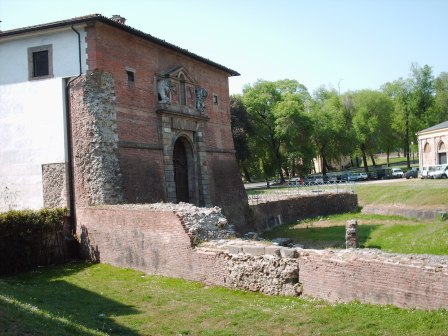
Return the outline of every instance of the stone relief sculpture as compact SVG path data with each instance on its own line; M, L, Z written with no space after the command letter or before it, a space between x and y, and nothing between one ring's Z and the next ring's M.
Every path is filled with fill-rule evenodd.
M205 110L205 100L208 94L206 90L203 88L196 88L196 109L202 112Z
M157 84L158 99L159 103L165 104L169 104L171 101L170 93L171 91L171 80L167 78L163 79L158 79Z

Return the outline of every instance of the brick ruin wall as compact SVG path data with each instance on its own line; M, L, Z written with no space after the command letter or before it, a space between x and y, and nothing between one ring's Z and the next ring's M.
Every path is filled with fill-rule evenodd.
M84 255L96 261L137 269L148 273L199 281L209 285L215 285L261 292L274 295L301 295L323 299L333 302L345 302L356 300L364 303L391 304L402 307L412 307L425 309L448 308L448 257L388 254L377 250L308 250L276 246L269 242L263 242L234 239L229 228L220 216L215 216L217 229L206 229L214 232L209 238L214 239L196 246L202 239L194 239L200 235L190 224L200 221L207 215L202 212L204 208L191 208L183 212L174 205L161 204L158 208L151 205L122 205L86 207L78 210L79 229ZM214 234L224 229L228 231L224 235Z
M266 202L250 206L253 212L255 227L258 232L263 232L279 225L288 223L300 219L318 216L323 216L333 214L352 212L357 210L357 195L353 193L336 193L334 194L307 195L271 202Z

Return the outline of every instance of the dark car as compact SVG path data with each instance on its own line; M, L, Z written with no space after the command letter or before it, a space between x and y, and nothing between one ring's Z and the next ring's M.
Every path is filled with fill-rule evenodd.
M418 178L419 174L419 168L415 168L415 167L410 170L408 170L405 174L405 178L407 179L414 178Z

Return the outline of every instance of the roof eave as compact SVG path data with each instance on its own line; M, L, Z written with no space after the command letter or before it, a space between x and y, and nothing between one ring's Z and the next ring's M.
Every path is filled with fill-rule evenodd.
M10 36L19 35L40 30L57 28L64 26L68 26L85 23L96 21L99 21L127 32L177 52L206 64L210 65L225 72L230 76L240 76L240 73L203 57L181 48L175 45L131 27L117 22L99 14L92 14L92 15L61 21L22 28L0 32L0 38Z

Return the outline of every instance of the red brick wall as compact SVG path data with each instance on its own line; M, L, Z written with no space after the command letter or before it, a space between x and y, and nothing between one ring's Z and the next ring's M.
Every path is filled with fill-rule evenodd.
M215 253L197 252L192 248L190 238L180 220L173 212L163 211L151 211L139 209L127 209L123 207L104 206L78 209L78 232L81 236L81 242L84 257L89 257L88 247L98 253L99 261L122 267L134 268L152 274L156 274L193 280L216 284L223 284L222 278L216 270L221 269L216 265L220 262Z
M257 205L251 205L254 215L255 226L258 232L263 232L273 227L300 219L319 216L342 213L354 211L357 209L357 195L350 193L335 193L333 194L305 195L278 201L272 202L261 203ZM281 217L281 222L277 219Z
M254 227L252 220L252 215L247 202L247 195L241 180L237 163L233 154L217 153L208 152L207 155L209 171L209 188L212 204L220 206L230 223L236 226L236 230L241 233L253 231Z
M363 256L359 254L354 254L342 257L330 252L310 253L299 258L300 280L303 286L303 295L320 298L330 301L340 301L345 302L356 300L366 303L385 304L391 304L402 307L413 307L425 309L434 309L448 306L448 277L447 268L442 268L427 266L423 263L419 265L412 265L416 258L396 256L369 254Z
M216 185L210 199L220 202L218 179L226 181L221 183L228 186L232 184L234 189L228 188L227 192L234 193L233 199L236 200L242 192L242 182L229 174L239 176L234 154L222 153L215 149L233 152L234 146L231 133L228 84L228 74L221 70L165 48L154 43L105 24L98 22L87 28L88 62L89 71L99 70L111 73L115 82L118 136L120 141L154 146L161 145L160 119L156 112L157 103L156 82L156 75L181 66L209 93L205 103L208 117L204 133L205 149L215 151L209 161L217 160L225 163L225 168L216 173L212 171L220 166L210 165L209 174L216 177L209 183ZM121 147L120 154L126 197L131 202L147 202L166 200L165 180L162 151L143 149L134 150ZM135 70L135 83L127 83L126 66ZM218 105L213 105L213 95L218 95ZM159 181L157 187L152 181ZM152 176L152 180L148 182L148 176ZM134 166L142 163L140 168Z
M245 269L248 258L263 260L263 256L257 255L239 258L235 254L231 258L226 246L221 245L221 249L205 248L193 248L185 227L175 213L168 211L156 211L130 206L102 206L83 208L78 211L79 226L77 231L81 236L81 242L86 256L96 254L98 261L122 267L129 267L149 273L200 281L209 285L240 286L232 281L232 270ZM339 301L345 302L356 300L366 303L391 304L403 307L414 307L427 309L448 308L448 258L432 256L412 256L388 254L377 251L355 250L306 250L298 249L295 257L286 260L293 270L296 264L298 268L298 280L302 286L302 293L307 296L324 299L332 302ZM263 267L259 267L260 276L251 275L255 283L248 288L261 288L272 285L276 273L272 271L271 278L265 271ZM282 258L268 253L268 249L264 243L258 248L252 244L250 249L254 251L263 250L269 256L264 260L272 265L273 258ZM237 244L248 244L243 241L231 242L233 249L241 250ZM279 283L279 290L284 285Z

